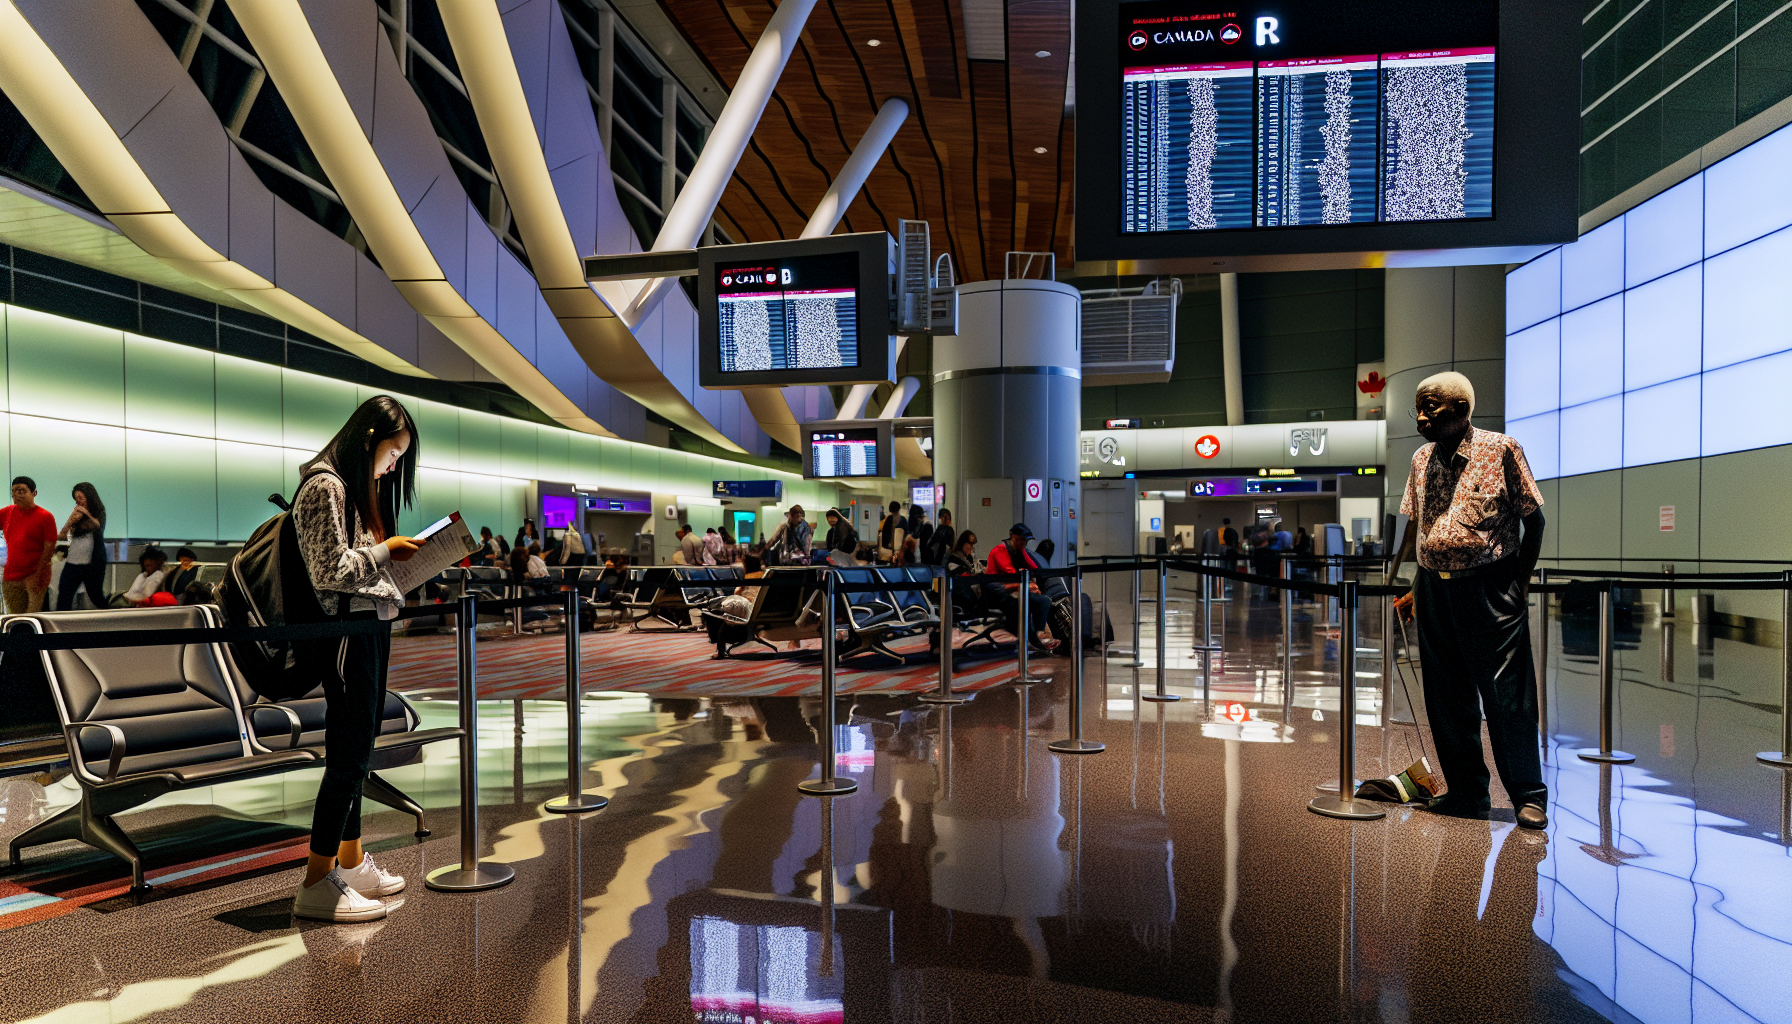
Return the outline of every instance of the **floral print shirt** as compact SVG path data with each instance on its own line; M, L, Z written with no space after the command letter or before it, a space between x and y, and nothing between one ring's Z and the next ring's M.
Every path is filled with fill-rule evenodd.
M390 550L365 527L349 505L344 484L334 473L318 472L306 479L295 497L293 512L300 550L319 601L327 613L376 610L392 615L405 600L388 570ZM344 523L354 522L352 539L345 534ZM347 607L340 607L344 595L348 595Z
M1435 443L1426 443L1415 453L1400 510L1416 527L1418 562L1432 571L1460 571L1492 563L1518 552L1521 520L1539 509L1544 503L1519 443L1506 435L1473 427L1453 455L1446 459L1434 458Z

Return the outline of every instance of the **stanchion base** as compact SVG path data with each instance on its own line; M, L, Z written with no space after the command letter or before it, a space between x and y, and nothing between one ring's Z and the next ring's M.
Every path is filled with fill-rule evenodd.
M1364 821L1386 818L1386 810L1371 802L1342 798L1335 796L1324 796L1315 798L1307 804L1309 811L1324 816L1347 820Z
M480 863L470 870L464 869L457 864L439 868L429 873L425 879L425 886L432 890L447 892L474 892L497 888L512 882L516 874L508 865L492 863Z
M1339 782L1335 779L1330 779L1317 783L1313 788L1316 792L1333 793L1339 792ZM1362 780L1354 780L1351 790L1353 794L1359 786L1360 787Z
M809 780L799 783L797 788L807 794L821 796L829 796L849 794L857 790L857 784L851 780L838 778L832 780L822 779Z
M1151 693L1140 696L1142 700L1151 702L1168 703L1181 701L1183 699L1180 695Z
M583 813L602 809L608 806L609 802L608 798L598 796L582 795L576 799L569 797L556 798L544 804L544 810L554 813Z
M1005 682L1016 685L1031 685L1043 683L1048 683L1053 681L1053 677L1049 676L1041 676L1030 674L1024 675L1019 675Z
M933 692L921 695L917 699L923 703L938 705L954 705L967 703L969 698L955 694L942 694Z
M1594 763L1613 764L1629 764L1635 762L1636 756L1626 752L1615 750L1607 752L1602 752L1596 748L1587 748L1576 752L1578 757L1583 760Z
M1792 754L1778 751L1758 752L1756 756L1759 762L1773 767L1786 768L1792 768Z
M1059 753L1079 754L1105 752L1105 745L1097 741L1091 741L1083 739L1065 739L1051 742L1047 745L1049 750Z

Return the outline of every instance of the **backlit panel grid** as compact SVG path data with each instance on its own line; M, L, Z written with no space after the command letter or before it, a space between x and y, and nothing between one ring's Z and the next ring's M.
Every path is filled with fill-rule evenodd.
M1766 137L1589 233L1512 271L1507 277L1507 430L1525 446L1534 473L1541 478L1577 475L1792 443L1792 419L1759 416L1758 398L1792 391L1792 242L1792 127Z

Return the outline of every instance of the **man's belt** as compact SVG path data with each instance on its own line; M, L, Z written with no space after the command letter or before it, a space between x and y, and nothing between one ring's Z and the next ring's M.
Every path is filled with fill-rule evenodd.
M1426 570L1441 579L1447 580L1468 578L1478 575L1499 571L1510 573L1512 569L1509 557L1492 562L1463 569L1443 570L1437 570L1426 568Z

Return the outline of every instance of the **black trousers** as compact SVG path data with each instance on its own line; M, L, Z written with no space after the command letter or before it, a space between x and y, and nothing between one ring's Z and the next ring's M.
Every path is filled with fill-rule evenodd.
M86 588L90 602L95 609L108 608L108 602L103 592L103 581L107 563L64 564L59 584L54 611L73 610L74 600L82 587Z
M315 803L310 851L321 856L335 857L342 842L361 838L361 787L367 775L384 702L390 645L390 632L344 636L338 643L334 671L325 673L323 683L327 699L325 748L326 766ZM374 612L356 612L349 619L375 619Z
M1033 635L1026 638L1029 643L1036 643L1037 634L1048 630L1052 603L1043 593L1028 593L1028 628ZM998 590L993 607L1004 614L1011 632L1019 634L1019 603L1017 595L999 584L986 585L986 595L992 590Z
M1515 808L1530 803L1547 806L1547 793L1540 767L1537 704L1528 609L1520 594L1520 584L1508 567L1497 564L1465 578L1445 579L1428 569L1419 569L1414 588L1426 708L1441 769L1453 797L1472 800L1486 797L1490 779L1481 744L1481 718L1485 715L1495 766Z

